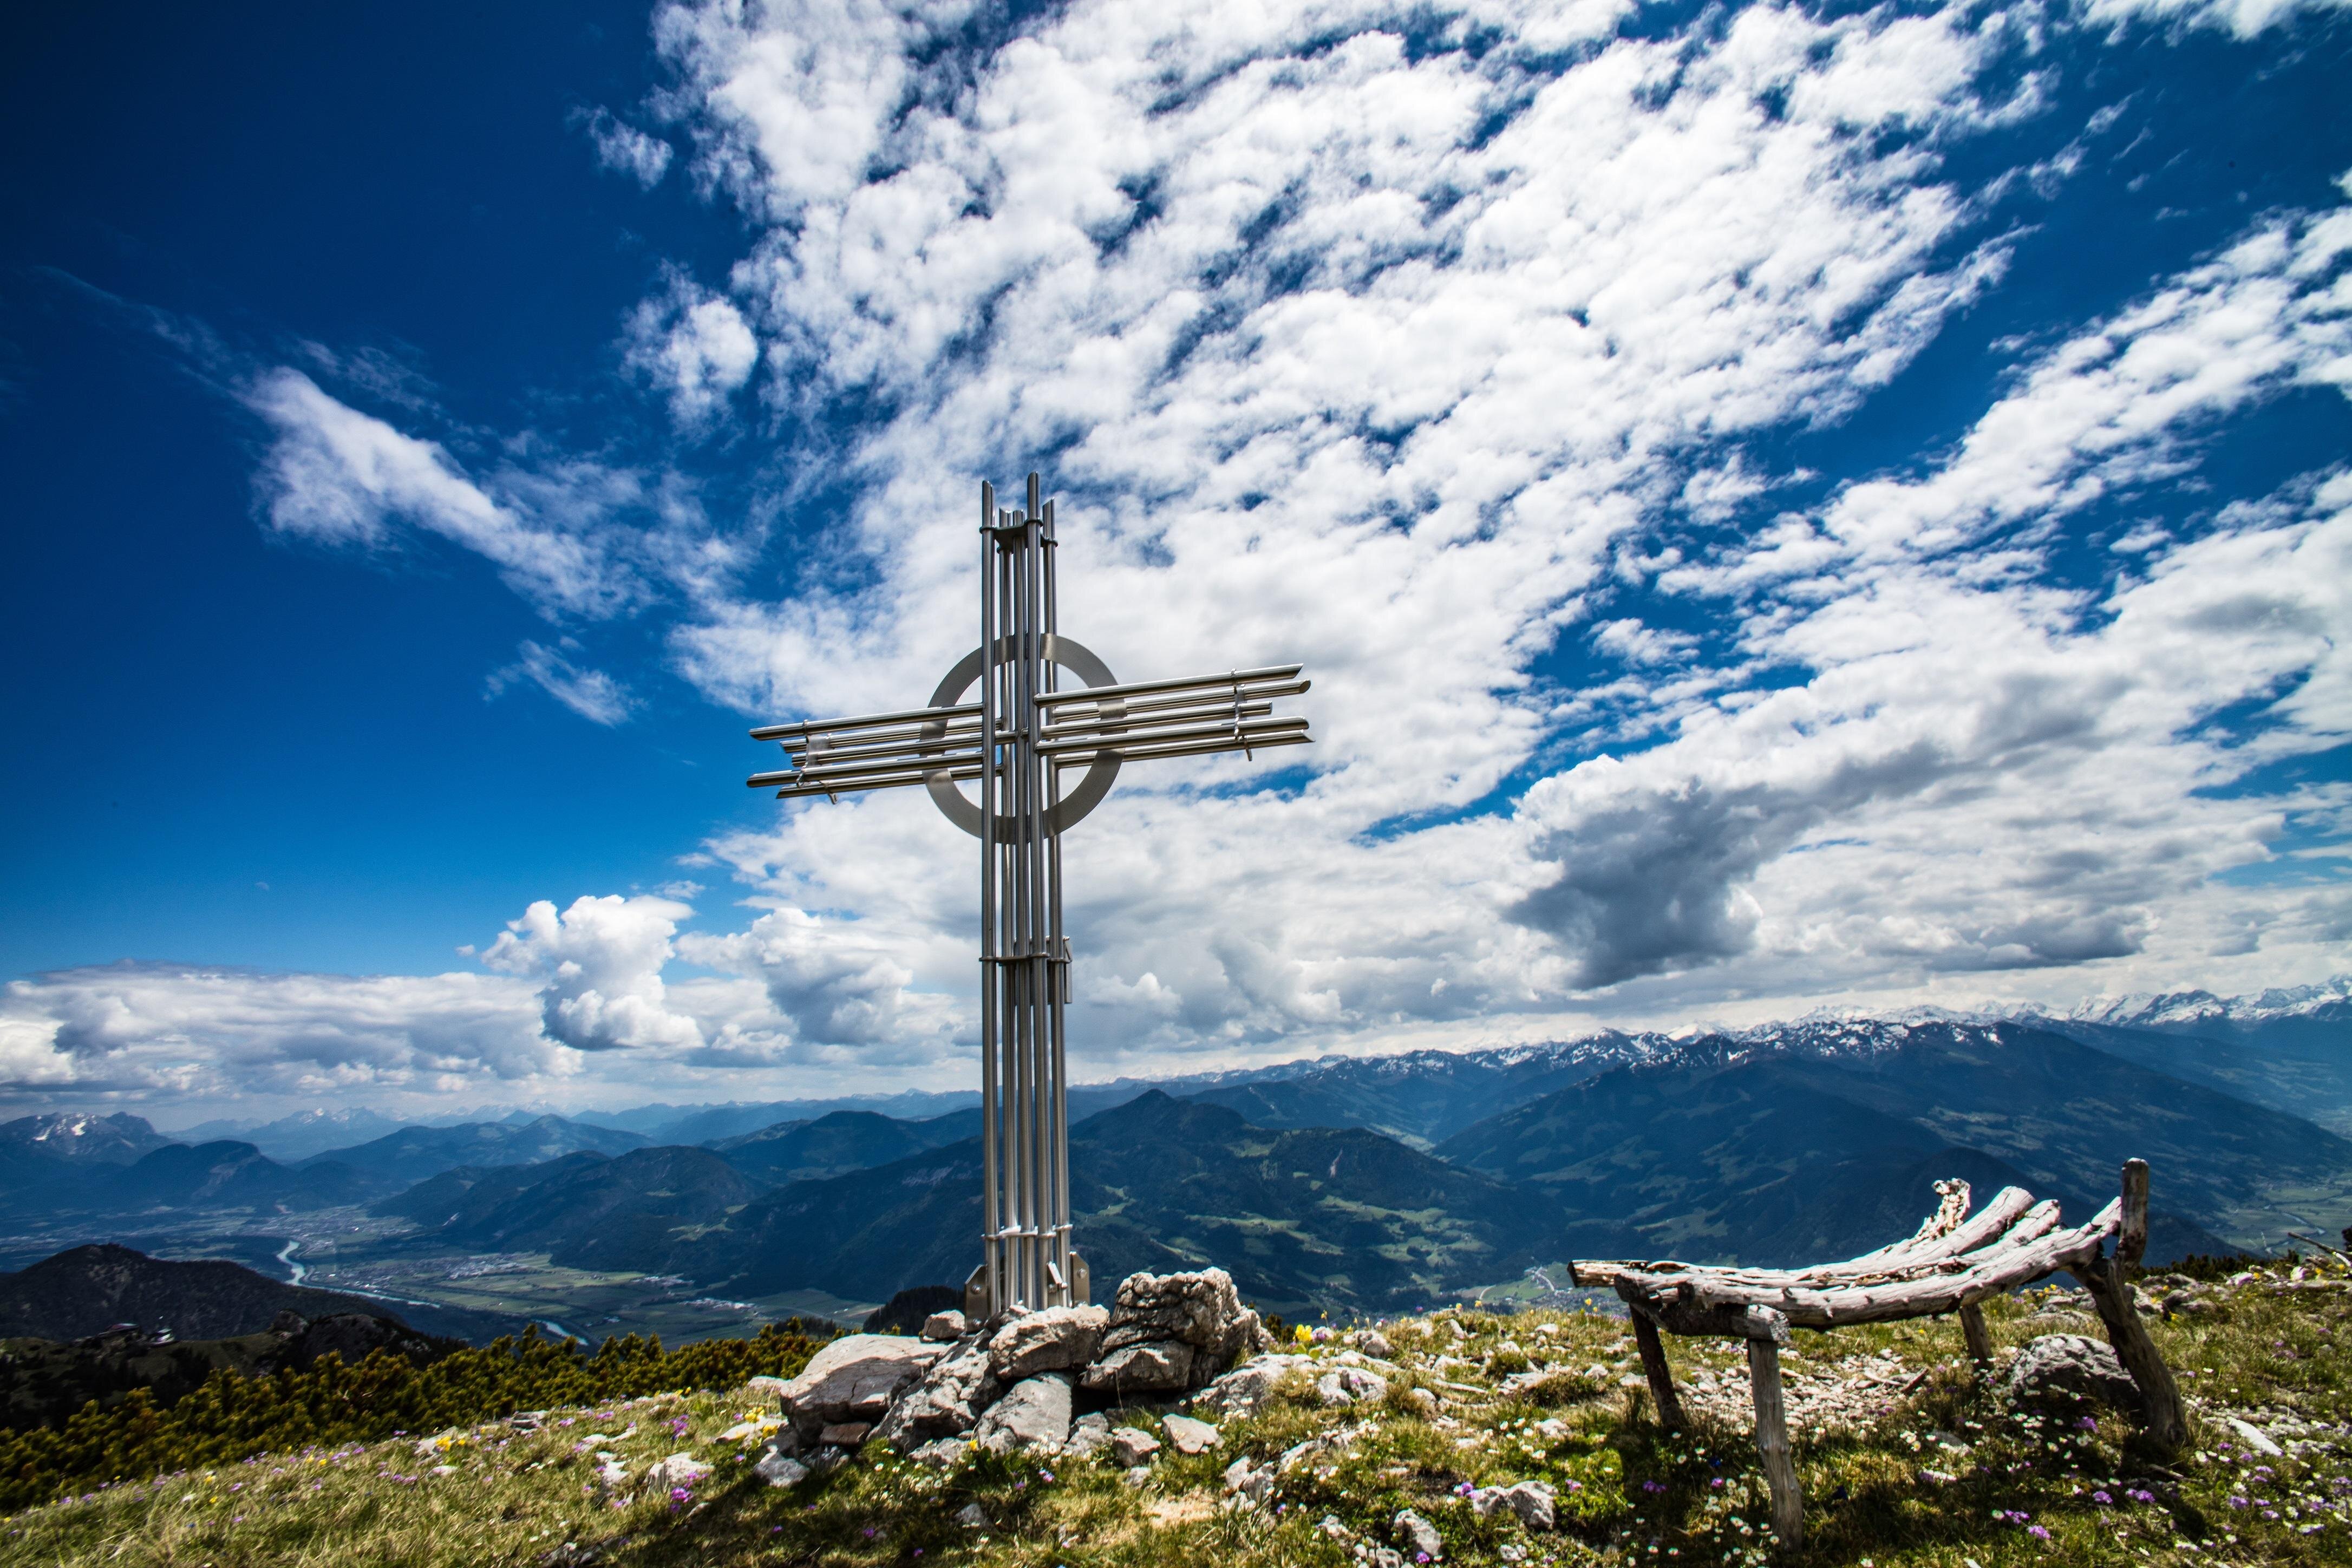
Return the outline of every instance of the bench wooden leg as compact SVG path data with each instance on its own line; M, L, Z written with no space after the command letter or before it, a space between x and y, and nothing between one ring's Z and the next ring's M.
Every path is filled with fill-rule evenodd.
M1793 1549L1802 1542L1802 1501L1788 1432L1777 1345L1769 1340L1751 1339L1747 1342L1755 1415L1755 1436L1769 1485L1773 1532L1781 1546Z
M1631 1313L1641 1359L1661 1426L1671 1431L1684 1430L1685 1423L1656 1323L1638 1310Z
M2076 1271L2087 1286L2117 1357L2139 1391L2144 1409L2144 1430L2150 1440L2168 1456L2186 1447L2188 1434L2185 1415L2177 1384L2134 1306L2129 1288L2115 1260L2100 1257Z
M1969 1353L1980 1376L1989 1376L1993 1367L1993 1353L1988 1329L1979 1304L1972 1302L1959 1308L1958 1314L1963 1331Z

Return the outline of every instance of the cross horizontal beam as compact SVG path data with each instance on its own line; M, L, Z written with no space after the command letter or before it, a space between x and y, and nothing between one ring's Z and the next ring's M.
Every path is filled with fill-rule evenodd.
M1306 718L1273 716L1273 700L1306 693L1312 682L1297 679L1302 666L1292 665L1036 694L1035 704L1045 721L1032 737L1001 727L994 736L1000 749L1031 738L1037 755L1057 769L1090 765L1108 758L1129 761L1258 750L1312 742ZM956 781L980 778L983 772L982 713L980 704L961 704L761 727L752 737L782 741L792 766L749 776L747 787L778 789L778 798L827 796L912 785L943 775Z

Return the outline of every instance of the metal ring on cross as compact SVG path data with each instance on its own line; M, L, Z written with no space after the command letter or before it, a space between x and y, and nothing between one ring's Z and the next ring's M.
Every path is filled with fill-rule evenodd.
M1077 787L1061 799L1048 817L1048 831L1057 834L1083 820L1108 794L1118 773L1121 759L1115 755L1099 756L1089 765ZM1042 653L1049 662L1071 672L1084 687L1108 687L1118 683L1102 658L1071 637L1044 633ZM925 774L927 791L947 819L975 837L982 837L982 807L965 796L946 769ZM982 675L984 648L974 648L949 671L930 698L931 708L957 705ZM998 639L1000 662L1013 657L1015 637L1009 635ZM922 728L927 741L945 735L945 721L932 721ZM1124 711L1123 702L1105 704L1105 713L1113 717ZM984 739L983 755L993 749Z

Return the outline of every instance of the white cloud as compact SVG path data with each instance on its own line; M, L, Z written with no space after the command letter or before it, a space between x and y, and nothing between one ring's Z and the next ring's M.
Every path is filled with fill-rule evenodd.
M1918 464L1830 486L1772 455L1879 397L1958 312L2006 284L2018 192L2062 190L2099 124L2056 124L2048 13L2027 5L1831 16L1763 4L1642 37L1616 36L1621 5L1471 5L1401 38L1388 9L1335 2L1183 10L1081 2L1022 25L960 7L668 5L656 30L680 79L662 107L760 233L719 294L672 270L630 320L622 351L688 437L713 428L755 376L789 426L853 400L875 423L807 437L857 489L786 598L751 597L738 552L698 525L622 531L607 470L472 461L355 412L289 371L255 402L278 432L263 479L276 527L363 549L422 528L484 554L537 603L585 616L673 596L675 666L707 694L764 717L906 706L973 643L971 481L1043 454L1062 504L1063 624L1128 679L1297 658L1311 667L1312 756L1138 765L1067 845L1081 1069L1571 1032L1579 1020L1803 1010L1823 996L2053 998L2196 980L2242 990L2335 969L2352 919L2336 857L2284 858L2284 837L2341 838L2352 807L2340 786L2244 787L2250 765L2337 742L2347 730L2347 480L2313 474L2255 503L2136 521L2090 577L2054 563L2094 518L2199 479L2208 440L2274 397L2348 386L2344 212L2268 215L2133 301L2056 329ZM683 904L617 899L536 905L491 952L558 1040L678 1074L839 1079L946 1059L970 1047L973 848L914 791L808 806L709 847L761 911L738 932L677 934ZM530 643L518 670L596 719L598 678ZM1556 672L1593 654L1610 672L1573 689ZM1980 138L2018 137L2007 172Z
M676 472L645 471L562 452L533 435L514 437L483 461L468 465L438 442L405 432L337 398L299 371L280 365L254 374L239 395L273 435L254 478L257 500L269 526L279 534L330 546L381 552L396 552L420 532L467 550L495 565L508 584L551 619L604 619L635 613L670 595L698 600L728 593L758 532L756 524L726 534L711 527L693 486ZM422 424L442 417L413 374L398 388L403 410ZM361 391L373 393L384 377L372 370L353 382Z
M383 548L393 542L394 524L404 522L467 548L494 563L516 591L548 607L582 615L612 614L640 593L594 536L558 527L492 495L462 470L441 446L411 437L331 397L302 373L283 366L256 378L246 402L276 433L256 480L271 526L282 533L335 545Z
M2241 39L2252 38L2307 11L2321 13L2344 8L2347 0L2089 0L2082 8L2082 16L2094 24L2121 26L2133 22L2169 23L2187 27L2205 26L2225 28Z
M592 112L575 114L574 121L584 126L596 151L600 166L632 176L644 188L650 189L663 179L675 153L669 143L618 119L607 109L600 107Z
M757 339L734 304L700 288L681 273L671 273L667 292L646 300L634 310L625 331L625 363L667 397L673 419L680 427L691 430L705 426L724 413L730 395L746 384L760 358Z
M625 721L637 703L626 689L604 671L580 668L560 651L527 640L519 645L520 660L491 674L486 681L486 698L496 698L520 680L529 679L572 710L593 722L611 727ZM565 638L566 646L576 649L577 645Z
M562 1079L573 1072L573 1055L541 1036L529 988L499 977L457 973L416 977L278 973L200 966L122 963L47 973L10 984L0 1002L0 1088L70 1088L79 1092L209 1097L244 1093L321 1098L434 1091L490 1080Z
M702 1044L701 1029L691 1016L667 1009L661 971L672 954L677 922L692 915L690 906L656 896L583 896L559 915L552 901L536 900L480 955L483 965L499 973L541 979L541 1024L548 1037L577 1050L593 1052L634 1047L691 1047Z

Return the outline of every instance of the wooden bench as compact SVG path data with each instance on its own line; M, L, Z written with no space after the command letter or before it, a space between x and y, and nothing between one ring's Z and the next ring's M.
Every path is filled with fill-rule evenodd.
M1979 1302L2068 1270L2086 1285L2111 1343L2141 1394L2146 1436L2166 1454L2178 1452L2187 1440L2186 1424L2177 1386L2136 1310L2122 1268L2139 1260L2147 1240L2147 1165L2134 1159L2122 1167L2122 1195L2082 1226L2063 1227L2058 1205L2010 1186L1973 1216L1966 1182L1937 1182L1940 1206L1909 1239L1845 1261L1790 1270L1693 1265L1679 1262L1579 1261L1570 1265L1578 1286L1612 1286L1627 1305L1650 1390L1662 1426L1677 1430L1685 1425L1659 1332L1743 1339L1749 1361L1757 1441L1769 1483L1775 1536L1792 1548L1802 1539L1802 1504L1788 1436L1779 1357L1792 1328L1825 1331L1848 1325L1957 1314L1979 1375L1991 1368L1991 1347Z

